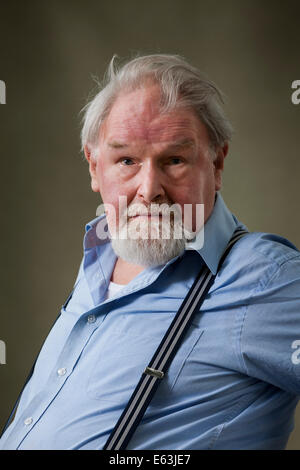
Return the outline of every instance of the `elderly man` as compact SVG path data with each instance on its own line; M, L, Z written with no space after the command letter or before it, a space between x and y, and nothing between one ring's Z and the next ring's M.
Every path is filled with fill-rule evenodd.
M0 442L2 449L103 449L143 373L157 377L158 386L126 449L284 449L293 426L293 416L300 391L300 368L298 350L300 342L300 254L290 242L276 235L248 232L232 246L226 257L221 258L236 229L246 229L227 208L220 194L222 173L231 135L231 127L222 109L220 90L183 59L173 55L151 55L133 59L117 70L112 60L106 85L86 107L81 143L90 169L92 190L101 193L105 212L86 226L83 258L75 285L41 350L32 373L21 396L13 422L7 428ZM214 276L200 307L193 312L190 323L165 372L147 366L199 273L204 268Z

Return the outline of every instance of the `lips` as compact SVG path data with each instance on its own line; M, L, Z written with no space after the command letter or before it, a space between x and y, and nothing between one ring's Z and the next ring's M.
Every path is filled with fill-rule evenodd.
M131 216L130 215L129 219L134 219L138 217L152 218L159 218L161 219L163 217L162 214L139 214Z

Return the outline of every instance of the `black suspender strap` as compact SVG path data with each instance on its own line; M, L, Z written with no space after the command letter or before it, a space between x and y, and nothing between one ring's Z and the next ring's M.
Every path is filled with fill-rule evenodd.
M214 281L216 275L213 275L206 265L204 265L194 282L163 338L150 362L144 371L127 405L102 450L124 450L141 420L154 394L165 374L190 324L194 312L199 309ZM242 229L237 229L234 233L219 263L218 270L234 243L248 232Z

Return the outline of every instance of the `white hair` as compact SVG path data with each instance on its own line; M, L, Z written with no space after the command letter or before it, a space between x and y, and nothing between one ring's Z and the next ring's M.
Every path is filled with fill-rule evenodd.
M159 84L161 91L161 112L168 112L176 107L181 106L193 109L196 114L206 127L209 134L211 146L213 150L223 145L230 140L233 132L232 127L224 112L222 106L224 102L222 92L196 68L192 66L183 58L177 55L165 54L157 54L136 57L118 68L115 63L116 55L112 58L107 71L104 82L97 94L83 109L84 114L81 135L82 150L86 145L93 154L98 145L99 133L101 125L109 113L114 102L120 93L128 92L146 85L149 81Z

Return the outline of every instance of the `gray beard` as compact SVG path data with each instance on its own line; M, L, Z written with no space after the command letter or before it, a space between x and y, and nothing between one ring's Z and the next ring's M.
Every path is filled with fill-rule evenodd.
M147 267L152 267L165 264L171 259L183 253L185 249L185 239L135 239L123 239L115 238L111 240L113 250L114 250L117 256L130 263Z
M183 227L181 214L177 214L170 217L169 209L167 206L164 210L168 213L168 217L164 217L161 219L154 218L150 220L138 217L124 224L120 229L117 236L112 238L112 247L117 255L124 260L132 264L148 267L161 265L167 263L170 259L174 258L183 253L189 233ZM132 206L128 209L133 212L137 209Z

